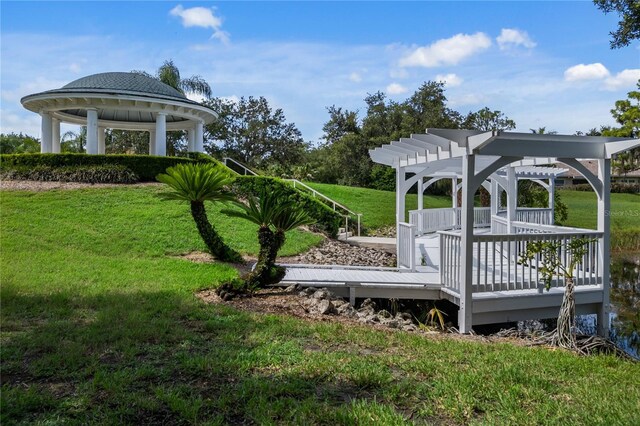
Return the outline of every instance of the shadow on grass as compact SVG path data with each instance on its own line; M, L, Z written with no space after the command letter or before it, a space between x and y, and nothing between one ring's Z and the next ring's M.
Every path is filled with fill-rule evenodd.
M15 291L10 284L2 287L2 367L2 424L42 422L165 424L201 423L356 423L362 418L385 423L402 421L402 416L390 405L382 404L393 379L391 372L384 363L346 352L338 353L306 348L314 340L313 329L292 319L270 316L254 316L220 305L205 305L190 294L163 291L151 292L103 293L92 295L60 294L30 295Z

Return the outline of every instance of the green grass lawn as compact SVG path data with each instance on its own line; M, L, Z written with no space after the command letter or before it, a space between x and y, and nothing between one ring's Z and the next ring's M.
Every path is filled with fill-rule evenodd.
M0 193L1 293L0 370L2 381L0 424L237 424L403 424L407 423L562 424L640 424L640 365L604 356L582 358L560 351L432 337L324 322L309 322L283 316L251 314L220 305L208 305L196 298L194 292L237 274L231 267L220 264L193 264L172 255L203 248L184 204L157 201L154 188L62 191L39 193ZM240 251L255 252L255 228L215 215L221 233ZM315 235L294 232L285 251L297 252L319 241Z

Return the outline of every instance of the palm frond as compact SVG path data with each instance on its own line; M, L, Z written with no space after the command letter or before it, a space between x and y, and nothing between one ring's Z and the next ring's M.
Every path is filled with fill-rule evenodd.
M235 197L224 188L233 182L233 178L219 168L212 164L180 164L168 168L165 174L160 174L155 178L160 182L166 184L172 191L160 193L160 197L167 200L174 200L224 202L234 201Z
M294 203L289 202L281 205L281 207L277 213L273 218L273 224L279 231L287 232L301 226L311 224L315 222L315 220L307 214L304 210Z
M180 86L183 92L189 92L205 96L208 100L212 95L212 90L210 86L201 76L196 75L191 77L180 80Z

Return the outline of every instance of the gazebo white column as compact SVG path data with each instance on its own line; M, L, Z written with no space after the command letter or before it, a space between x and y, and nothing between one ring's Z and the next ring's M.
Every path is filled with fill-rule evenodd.
M499 208L500 199L499 196L499 187L497 182L495 179L491 179L490 182L490 209L491 216L497 215Z
M462 190L461 223L461 242L460 299L458 318L458 326L460 333L467 333L471 332L472 326L472 313L473 309L472 292L473 254L474 204L474 199L476 188L474 179L475 173L475 155L464 155L462 158L462 179L463 183Z
M405 221L405 195L404 189L405 177L406 173L404 168L398 165L396 168L396 237L396 253L400 253L399 247L400 223Z
M104 155L106 151L106 136L105 134L106 128L100 127L98 129L98 154L102 154Z
M50 113L45 111L40 112L41 118L41 153L52 153L52 118Z
M204 123L201 121L197 121L196 124L195 128L195 132L194 151L196 152L200 152L200 153L204 152L203 142L204 138Z
M598 322L597 320L598 334L601 336L607 337L609 333L610 320L609 316L610 306L609 296L610 286L610 181L611 159L598 159L598 177L602 186L601 196L598 199L598 220L597 218L598 231L603 233L603 235L598 256L598 261L602 267L602 273L603 281L602 285L603 295L603 301L598 310Z
M188 152L195 152L195 128L191 128L187 130L188 150Z
M60 134L60 120L56 119L57 118L52 118L52 147L51 152L54 153L60 153L61 149L60 144L61 135Z
M512 222L516 220L517 198L517 179L514 167L507 167L507 226L510 234L513 232L512 226Z
M156 134L155 130L149 130L149 155L156 155Z
M87 109L87 137L86 154L98 154L98 122L97 109Z
M155 155L162 156L166 156L166 113L157 113L156 116L155 142Z

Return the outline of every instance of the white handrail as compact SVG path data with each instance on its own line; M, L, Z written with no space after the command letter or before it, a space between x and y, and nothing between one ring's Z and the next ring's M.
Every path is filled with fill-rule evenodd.
M223 163L228 167L228 162L231 162L243 169L244 175L250 174L255 176L259 175L257 173L250 169L245 165L233 159L228 157L224 157L223 159Z

